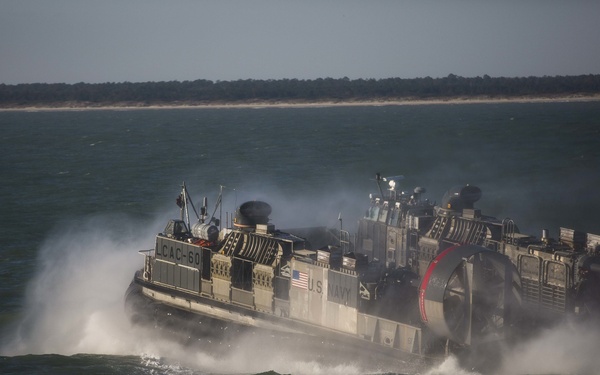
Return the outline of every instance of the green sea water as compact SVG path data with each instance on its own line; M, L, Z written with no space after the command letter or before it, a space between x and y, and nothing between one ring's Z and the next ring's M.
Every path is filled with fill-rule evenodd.
M320 225L337 226L339 213L350 231L367 207L369 193L376 192L375 173L406 176L402 188L426 187L428 199L439 202L445 191L455 185L470 183L479 186L484 194L477 206L487 215L513 218L522 231L539 236L543 227L556 237L560 226L600 234L600 102L565 102L361 107L62 111L38 112L0 112L0 208L0 277L1 373L57 373L158 374L259 373L267 370L282 373L414 373L418 370L403 361L381 368L356 361L326 363L309 352L297 357L291 352L262 355L240 349L257 345L249 343L217 355L197 351L132 328L123 313L122 296L135 270L143 265L137 250L152 248L155 234L163 229L167 219L178 216L175 200L183 180L197 203L206 195L211 206L223 185L226 211L249 199L265 199L274 208L270 220L279 228ZM588 362L570 369L581 372L598 364L593 355ZM447 368L433 368L440 373L469 372L449 364ZM560 374L570 370L554 367Z

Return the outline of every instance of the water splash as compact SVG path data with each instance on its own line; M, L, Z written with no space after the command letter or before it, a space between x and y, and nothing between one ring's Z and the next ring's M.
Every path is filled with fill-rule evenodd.
M79 353L95 353L118 354L126 353L129 347L127 338L129 327L123 308L123 293L140 261L135 250L150 247L152 239L147 230L142 230L126 217L113 215L62 223L44 242L39 251L37 262L38 269L27 290L22 320L2 345L0 352L7 355L54 353L68 355Z
M535 373L570 374L596 374L600 368L600 358L597 353L597 349L600 345L599 326L597 322L572 321L568 320L555 327L550 327L540 332L537 336L510 349L503 356L503 364L498 374L531 374Z
M424 375L482 375L478 372L472 372L462 368L459 363L458 359L453 356L449 356L439 365L428 370Z

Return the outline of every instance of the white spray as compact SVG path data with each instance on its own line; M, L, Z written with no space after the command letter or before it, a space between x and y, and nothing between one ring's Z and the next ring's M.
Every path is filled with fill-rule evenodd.
M123 295L135 269L139 266L141 258L136 250L152 247L152 238L148 230L140 230L124 217L96 217L76 222L64 223L46 239L40 249L37 262L39 269L36 275L31 281L26 294L24 315L11 340L3 345L1 352L8 355L53 353L68 355L79 353L98 353L115 354L130 353L129 324L124 314Z

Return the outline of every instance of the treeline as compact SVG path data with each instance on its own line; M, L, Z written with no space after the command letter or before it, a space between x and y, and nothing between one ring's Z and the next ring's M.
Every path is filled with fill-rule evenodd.
M0 84L0 106L62 105L108 105L120 103L134 103L138 105L148 105L162 103L207 103L264 101L268 102L285 101L317 102L322 101L344 101L451 98L461 97L506 98L538 96L546 97L576 95L591 95L600 93L600 75L555 76L511 78L501 77L495 78L488 76L467 78L452 74L443 78L433 78L429 77L409 79L394 78L382 79L335 79L331 78L308 80L297 79L216 81L205 80L132 83L128 82L92 84L85 83L69 84L24 84L12 85Z

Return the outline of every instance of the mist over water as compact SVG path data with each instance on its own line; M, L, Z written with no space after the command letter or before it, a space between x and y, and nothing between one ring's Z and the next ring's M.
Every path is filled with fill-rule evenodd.
M500 374L597 374L600 370L600 357L597 350L600 345L600 326L598 322L590 321L580 322L570 320L553 327L546 328L535 337L507 350L503 355L503 363Z
M44 241L38 253L37 270L27 289L23 316L14 333L14 337L1 347L4 355L53 353L67 355L83 353L132 354L127 351L129 325L125 317L123 306L123 294L141 258L135 250L151 248L152 244L152 231L142 230L124 215L90 217L66 222L58 226Z

